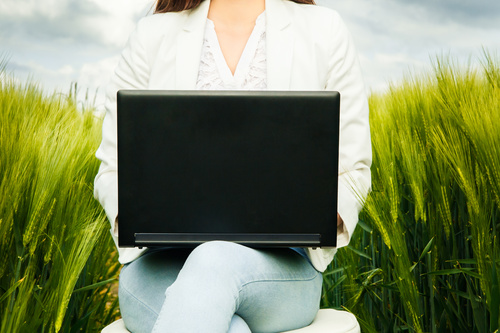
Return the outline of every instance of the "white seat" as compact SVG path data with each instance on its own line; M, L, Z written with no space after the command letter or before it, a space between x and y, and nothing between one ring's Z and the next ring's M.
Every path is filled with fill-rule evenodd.
M360 328L356 318L353 314L345 311L340 311L332 309L321 309L318 313L313 321L309 326L295 330L289 331L283 333L360 333Z
M300 329L289 331L283 333L360 333L360 328L355 316L348 312L331 309L321 309L316 316L312 323L308 326ZM129 333L125 326L122 319L121 319L114 322L103 329L101 333Z

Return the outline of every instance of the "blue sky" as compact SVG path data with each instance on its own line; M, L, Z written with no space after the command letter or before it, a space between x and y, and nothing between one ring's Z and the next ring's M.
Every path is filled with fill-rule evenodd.
M101 105L104 88L116 64L120 53L137 21L148 13L154 2L150 0L0 0L0 58L8 59L8 71L21 81L29 77L38 82L47 92L56 91L68 92L72 82L77 82L82 95L88 90L92 96L97 90L97 104ZM396 82L409 72L419 73L430 69L432 59L441 54L447 54L465 63L470 57L475 64L482 53L482 47L498 54L500 50L500 0L421 0L417 1L403 0L317 0L318 4L336 9L344 19L355 40L368 89L374 91L382 91L387 88L389 82Z

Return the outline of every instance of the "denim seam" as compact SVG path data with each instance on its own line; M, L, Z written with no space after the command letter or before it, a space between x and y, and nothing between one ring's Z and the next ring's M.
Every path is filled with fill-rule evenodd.
M242 288L249 284L255 283L258 282L307 282L313 280L319 275L322 275L318 272L319 273L314 276L309 278L297 279L298 278L293 279L289 279L283 278L279 279L277 278L273 279L269 279L255 280L249 281L242 284Z
M237 307L239 307L240 301L240 297L242 292L245 287L251 284L265 282L308 282L313 280L322 274L318 272L318 274L310 278L302 279L272 279L254 280L246 282L242 284L238 291L238 295L236 301Z
M120 286L121 289L128 294L133 298L139 303L145 307L143 308L145 308L150 311L157 316L158 316L158 313L155 311L145 303L137 297L125 287L124 286Z

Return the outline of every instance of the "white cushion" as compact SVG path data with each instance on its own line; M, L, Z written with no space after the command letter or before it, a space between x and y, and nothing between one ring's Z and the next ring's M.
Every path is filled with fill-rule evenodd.
M360 328L355 316L349 312L330 309L321 309L317 314L314 320L309 326L295 330L289 331L283 333L360 333Z
M360 333L360 328L355 316L350 313L343 311L339 311L332 309L321 309L313 321L309 326L296 330L285 332L283 333ZM129 333L125 326L122 319L121 319L114 322L103 329L101 333Z
M126 328L124 323L122 319L120 319L116 321L105 327L101 332L102 333L125 333L129 332Z

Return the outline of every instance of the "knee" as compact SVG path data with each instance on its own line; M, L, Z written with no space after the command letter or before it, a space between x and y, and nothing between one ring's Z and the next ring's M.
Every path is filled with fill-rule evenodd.
M218 300L224 299L227 304L233 304L237 297L237 293L241 286L240 275L236 272L241 268L235 268L238 263L236 262L237 254L235 253L240 245L219 241L213 241L200 245L192 251L188 257L175 282L166 292L166 298L172 297L177 294L184 295L178 297L185 297L188 290L196 295L195 299L200 299L204 297L209 297L212 303Z
M229 242L221 241L210 241L202 244L198 246L192 251L187 260L186 263L192 262L198 265L220 266L224 266L227 264L237 260L239 252L243 246L238 244Z
M232 276L235 271L237 271L239 266L242 266L242 251L251 250L243 246L235 243L221 241L210 241L202 244L195 248L188 257L184 266L183 270L194 270L205 276L208 274L216 274L219 278L223 278L226 275Z

